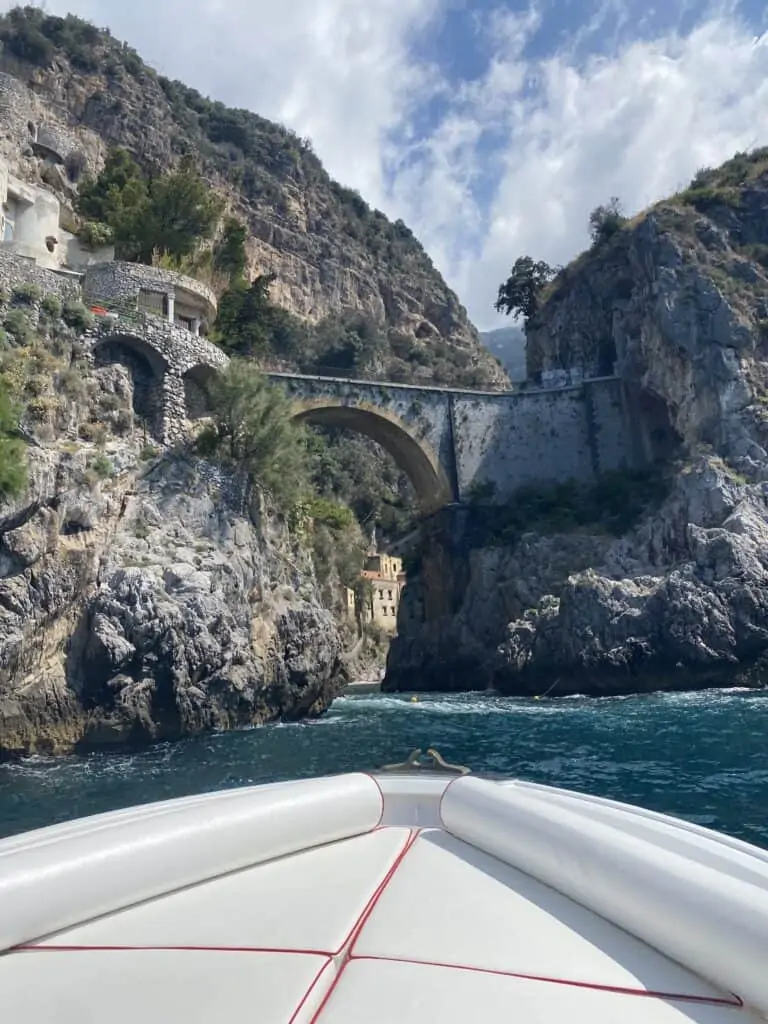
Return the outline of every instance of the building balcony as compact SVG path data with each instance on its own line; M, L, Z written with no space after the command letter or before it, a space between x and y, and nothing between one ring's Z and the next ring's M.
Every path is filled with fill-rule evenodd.
M216 297L208 285L175 271L133 263L111 261L88 267L85 271L83 283L83 296L88 304L129 316L135 314L160 319L188 331L195 336L207 335L216 317L217 307Z

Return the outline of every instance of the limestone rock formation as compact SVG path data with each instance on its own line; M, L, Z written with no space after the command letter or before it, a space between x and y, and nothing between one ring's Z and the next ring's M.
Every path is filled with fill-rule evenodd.
M611 240L583 255L556 278L527 333L528 370L532 377L549 370L580 367L588 374L619 373L645 445L645 456L667 480L668 496L617 537L599 520L566 533L529 524L529 530L509 543L438 538L424 557L448 566L446 600L430 621L421 623L409 605L430 600L426 575L405 591L402 634L389 654L388 687L479 688L492 685L508 693L619 693L664 688L687 689L711 685L768 685L768 271L768 151L762 150L704 174L689 191L659 204L627 225Z
M340 630L323 601L310 556L255 492L217 467L193 457L189 448L159 450L148 444L133 411L134 387L130 370L119 363L91 367L61 325L49 349L16 348L2 373L18 373L21 391L30 383L46 390L27 406L24 429L29 441L29 483L22 497L0 505L0 756L118 746L174 738L196 732L313 715L325 710L345 681ZM26 375L32 358L44 359L48 377Z

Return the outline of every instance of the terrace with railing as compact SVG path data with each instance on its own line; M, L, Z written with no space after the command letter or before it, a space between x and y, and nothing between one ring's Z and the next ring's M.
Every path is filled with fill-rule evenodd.
M145 323L147 317L165 321L196 336L207 336L215 318L217 307L216 295L207 285L190 277L168 269L117 261L111 261L89 267L85 272L83 283L84 299L93 310L129 322Z

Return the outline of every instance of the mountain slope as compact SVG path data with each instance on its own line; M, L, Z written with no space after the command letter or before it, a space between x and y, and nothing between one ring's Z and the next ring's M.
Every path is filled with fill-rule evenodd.
M504 373L484 349L464 309L405 224L391 221L352 191L331 180L307 140L246 110L232 110L154 72L135 52L109 35L74 17L54 18L35 8L16 9L0 19L0 68L30 90L3 81L0 102L3 133L2 152L20 178L39 181L42 175L64 200L72 192L67 176L52 171L49 164L98 171L110 147L127 147L147 170L166 171L185 154L193 152L213 186L226 197L230 211L247 223L250 274L273 273L277 277L271 294L277 303L313 324L346 311L359 311L374 321L383 336L376 371L398 370L414 379L459 383L504 381ZM30 126L44 129L53 146L42 150L30 136Z
M457 524L444 525L422 560L430 563L411 593L430 586L435 565L440 567L439 591L448 610L441 619L405 627L390 651L386 685L403 689L490 686L514 694L605 694L736 685L768 686L768 148L738 155L719 168L700 172L688 188L625 222L562 270L545 290L527 329L528 370L532 379L545 370L579 368L589 375L616 374L623 380L626 414L657 497L633 491L632 473L599 478L600 498L584 521L585 493L565 488L529 495L529 528L521 535L465 527L467 543L457 542ZM618 499L634 524L610 525L605 515ZM450 536L450 551L440 546Z
M496 357L507 372L512 381L521 382L525 380L527 375L525 344L525 334L522 328L515 326L511 326L480 333L482 344Z

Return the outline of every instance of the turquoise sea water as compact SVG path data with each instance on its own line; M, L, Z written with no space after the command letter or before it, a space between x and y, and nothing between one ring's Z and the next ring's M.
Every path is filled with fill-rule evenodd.
M466 764L478 772L487 771L599 794L681 816L768 848L768 692L728 691L615 698L530 701L477 694L422 696L413 704L407 694L340 697L324 717L314 722L273 726L194 738L132 754L30 759L22 763L0 765L0 836L60 821L136 803L237 786L349 770L368 769L404 759L414 747L434 746L450 761Z

